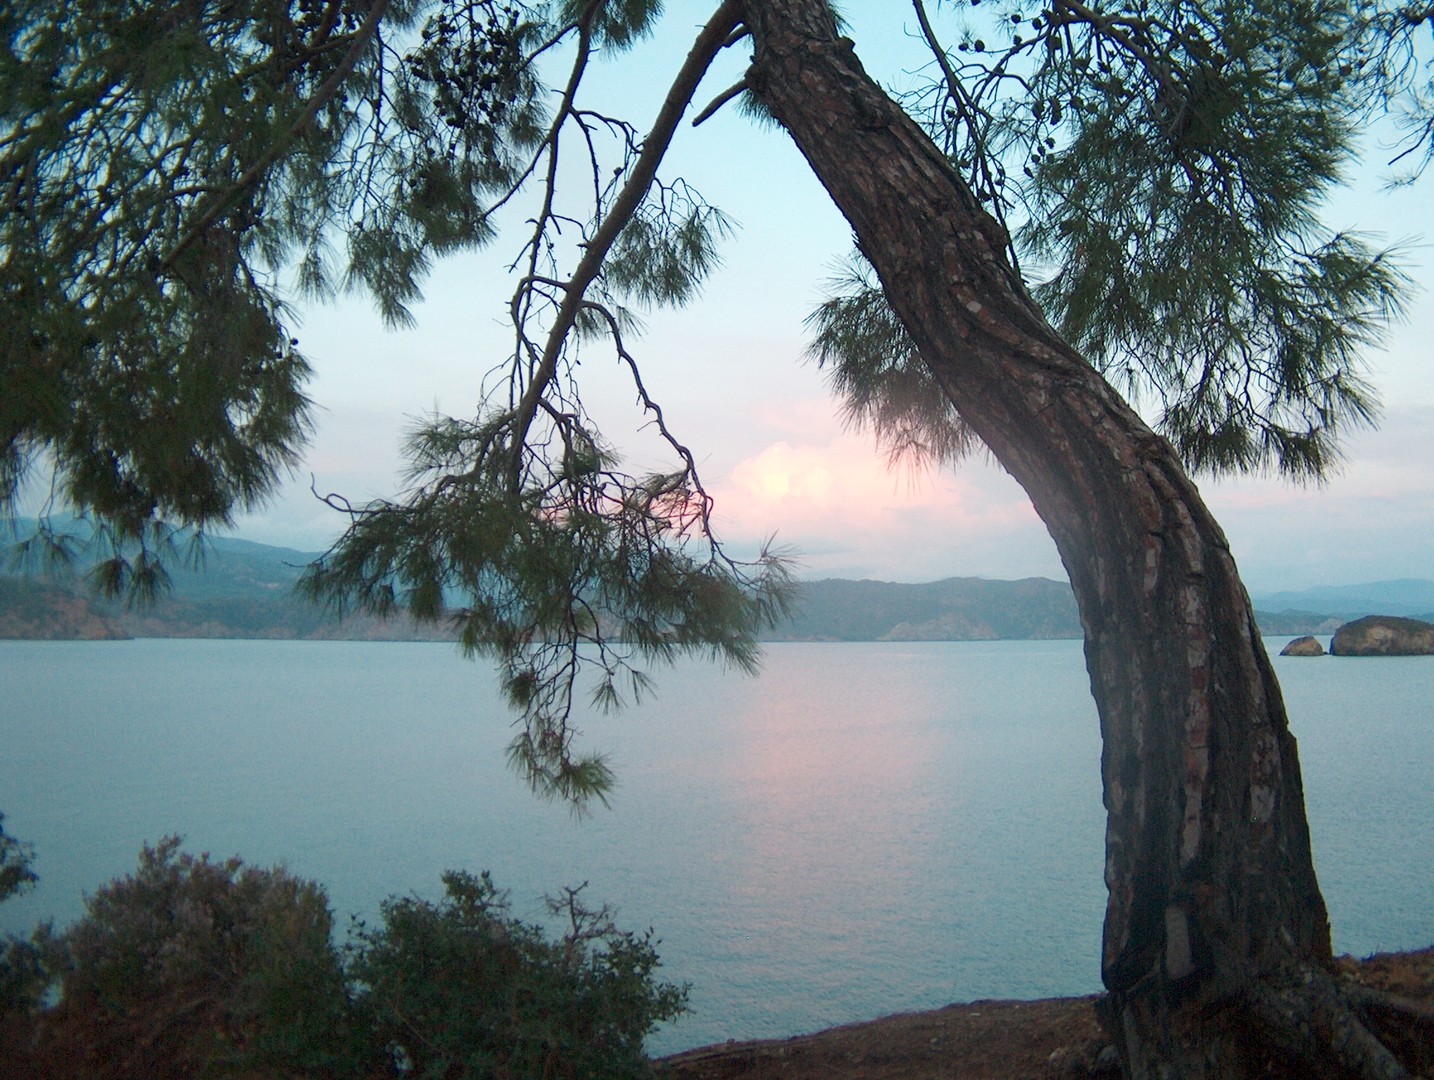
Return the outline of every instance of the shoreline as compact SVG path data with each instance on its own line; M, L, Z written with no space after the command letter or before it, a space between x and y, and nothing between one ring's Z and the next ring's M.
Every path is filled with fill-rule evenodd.
M896 1014L784 1038L726 1042L691 1049L653 1060L659 1076L671 1080L952 1080L1109 1080L1120 1077L1119 1065L1097 1020L1094 1007L1099 995L1031 1000L981 1000L924 1011ZM1434 946L1405 952L1375 954L1366 958L1336 957L1335 968L1345 978L1425 1006L1434 1014Z

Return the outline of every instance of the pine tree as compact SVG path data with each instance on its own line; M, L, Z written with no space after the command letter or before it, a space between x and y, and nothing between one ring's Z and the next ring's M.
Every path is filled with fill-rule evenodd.
M410 440L411 484L398 498L357 506L332 498L351 524L305 580L309 594L337 606L452 620L466 649L495 656L522 724L511 755L537 790L580 801L601 797L612 777L600 757L579 754L571 721L577 671L595 665L601 706L642 693L648 664L695 650L751 667L758 628L780 614L791 590L787 563L771 551L744 565L721 547L694 460L646 392L630 339L642 308L692 302L728 223L691 185L661 178L662 157L715 57L732 47L752 50L746 77L696 117L735 99L786 129L853 228L859 251L851 285L813 315L814 347L852 410L896 446L949 458L980 442L1022 483L1056 542L1079 601L1103 735L1108 836L1104 1014L1130 1076L1402 1075L1378 1030L1401 1006L1359 995L1332 975L1327 917L1311 861L1295 742L1227 544L1186 472L1274 467L1297 477L1324 473L1343 429L1375 416L1359 357L1399 309L1403 281L1392 254L1320 229L1315 210L1353 153L1352 126L1365 102L1410 101L1411 152L1429 146L1414 35L1431 13L1342 2L1145 0L1103 7L1058 0L1033 13L1004 5L946 47L921 0L912 7L940 77L903 108L866 75L827 0L716 0L646 132L584 107L585 76L599 57L633 47L661 15L658 0L504 0L14 4L10 5L0 66L5 398L0 495L12 502L28 468L48 462L58 495L100 522L113 546L104 584L145 592L163 583L154 545L170 523L204 530L263 496L302 445L306 367L284 325L284 268L314 297L361 287L398 323L435 257L492 241L503 209L532 190L536 207L517 242L512 355L496 359L475 417L434 419ZM581 404L577 357L603 347L619 358L674 458L667 473L631 476ZM1116 389L1150 394L1161 412L1153 432ZM575 158L591 182L568 185Z

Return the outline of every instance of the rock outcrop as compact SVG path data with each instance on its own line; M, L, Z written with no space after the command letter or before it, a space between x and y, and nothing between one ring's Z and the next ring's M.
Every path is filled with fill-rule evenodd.
M1331 642L1330 654L1340 656L1402 656L1434 654L1434 624L1414 619L1390 616L1371 615L1345 624L1336 631Z
M1281 651L1280 656L1316 657L1325 655L1325 650L1319 640L1313 636L1305 635L1290 641Z

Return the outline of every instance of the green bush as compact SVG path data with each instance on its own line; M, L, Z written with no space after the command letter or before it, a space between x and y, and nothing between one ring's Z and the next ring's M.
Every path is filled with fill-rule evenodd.
M45 923L36 929L29 940L7 934L0 944L0 1019L15 1014L31 1014L43 1006L59 971L64 965L64 950L54 936L51 924Z
M235 857L219 863L180 852L177 836L142 850L137 874L108 884L87 900L87 915L61 936L68 966L59 977L65 1011L109 1018L111 1031L133 1033L140 1026L169 1071L197 1074L267 1067L332 1072L353 1066L343 959L331 940L332 921L323 888L277 869L251 868Z
M7 834L4 828L4 814L0 812L0 902L27 890L38 880L32 868L33 852L31 845L22 842Z
M609 908L585 909L575 888L548 902L550 912L567 920L567 930L559 940L550 940L539 927L523 923L511 916L506 895L495 888L489 876L450 872L443 876L447 896L440 902L394 897L383 903L383 928L371 931L360 928L351 947L350 974L359 984L358 1005L372 1034L386 1046L395 1068L425 1080L490 1077L515 1078L580 1077L598 1079L640 1076L647 1068L642 1039L658 1025L686 1011L687 988L652 980L658 962L651 931L639 936L616 929Z
M383 925L373 931L358 923L345 950L333 945L331 916L323 888L285 872L181 853L178 837L142 849L136 874L109 883L87 899L85 917L59 935L43 925L28 942L13 938L0 947L0 991L9 1020L0 1035L0 1056L24 1052L32 1074L156 1080L233 1075L344 1078L592 1078L636 1077L647 1070L642 1040L657 1024L685 1012L687 988L654 981L658 960L651 935L619 932L608 909L588 910L576 888L549 902L550 913L565 919L565 932L555 938L515 918L487 874L445 873L442 902L391 898L382 905ZM58 984L60 1003L41 1012L47 992Z
M49 954L50 930L48 925L38 928L29 942L8 934L0 942L0 1018L16 1013L32 1011L41 1004L50 984L46 960ZM32 868L33 852L31 845L22 842L7 834L4 828L4 815L0 812L0 902L30 889L38 879Z

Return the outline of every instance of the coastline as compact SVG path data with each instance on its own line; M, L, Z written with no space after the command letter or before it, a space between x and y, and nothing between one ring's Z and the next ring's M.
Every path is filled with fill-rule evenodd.
M1094 1013L1097 995L1024 1001L983 1000L921 1012L894 1015L789 1038L725 1043L692 1049L656 1060L658 1076L673 1080L952 1080L1111 1080L1121 1073ZM1377 954L1361 959L1345 956L1335 959L1336 970L1344 977L1402 1002L1427 1018L1409 1038L1420 1038L1434 1061L1434 946L1410 952Z

